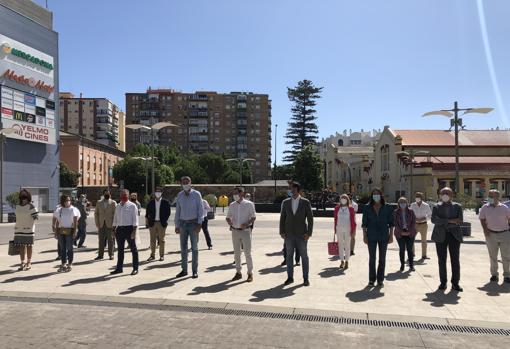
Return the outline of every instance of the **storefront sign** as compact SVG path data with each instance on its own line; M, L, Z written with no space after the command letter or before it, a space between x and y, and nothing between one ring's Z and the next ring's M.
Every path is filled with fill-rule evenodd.
M24 85L43 91L47 93L54 93L54 86L46 84L43 80L36 80L35 78L17 74L11 69L7 69L3 74L2 77L18 83Z
M54 61L53 57L9 37L0 34L0 63L4 63L12 68L12 66L16 66L25 68L31 71L36 72L52 79L54 78Z
M49 144L55 144L56 138L55 139L56 134L55 129L37 125L34 123L18 122L20 121L2 118L3 128L11 128L16 130L12 133L4 135L9 138L21 139L22 140L42 143ZM35 123L35 116L31 116L34 120ZM3 111L2 114L3 117Z
M47 62L44 60L34 56L21 50L11 47L11 44L7 42L3 42L1 46L1 50L6 54L11 54L11 55L19 57L27 61L45 68L49 70L53 70L54 68L52 64Z

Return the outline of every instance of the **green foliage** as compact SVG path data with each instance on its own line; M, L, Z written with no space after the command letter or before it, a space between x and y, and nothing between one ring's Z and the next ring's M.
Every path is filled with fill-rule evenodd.
M60 163L60 186L66 188L73 188L77 186L78 184L78 179L80 176L80 174L71 170L65 163L61 162Z
M459 193L455 196L454 201L455 201L462 205L463 209L475 209L479 204L477 200L472 198L472 196L463 193Z
M161 186L165 186L165 185L174 183L175 179L173 171L171 167L167 165L163 164L161 165L160 165L155 174L156 180L157 185Z
M206 200L212 208L216 206L218 202L218 198L213 194L207 194L209 195L204 196L204 200Z
M220 155L213 153L206 153L199 156L197 160L197 165L203 169L207 176L207 183L220 183L225 175L228 171L228 167L227 163L224 158Z
M294 166L293 164L286 164L284 165L276 166L276 169L273 169L276 175L276 179L279 180L291 180L294 176L295 171Z
M291 149L284 152L286 155L284 161L294 162L299 152L309 145L316 145L318 130L316 122L317 118L315 108L317 99L321 98L320 94L323 88L314 86L313 82L307 79L298 82L296 88L287 88L288 99L293 103L291 110L292 114L285 137L287 138L286 144L291 145Z
M288 196L287 192L285 191L279 191L278 193L277 191L276 199L275 197L274 203L282 203Z
M297 154L294 163L293 163L295 171L294 179L301 183L304 190L311 191L321 190L323 187L323 178L322 174L323 168L322 162L319 156L316 152L313 146L310 145L305 147L302 151Z
M113 168L113 176L117 184L120 184L120 180L124 180L124 188L128 189L132 192L146 192L144 187L146 178L146 171L145 165L143 160L139 159L135 159L129 156L124 159L118 162Z
M14 207L19 204L19 192L15 192L8 194L6 197L6 201L11 207L12 209L16 208Z

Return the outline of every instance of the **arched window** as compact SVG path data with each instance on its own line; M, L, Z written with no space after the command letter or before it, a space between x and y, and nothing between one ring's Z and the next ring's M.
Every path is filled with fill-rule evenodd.
M338 143L338 146L343 146L344 144L342 139L339 139L337 143Z

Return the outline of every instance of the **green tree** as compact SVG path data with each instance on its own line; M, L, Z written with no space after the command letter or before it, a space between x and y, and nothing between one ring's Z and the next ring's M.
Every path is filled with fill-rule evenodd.
M322 173L323 169L323 165L320 157L311 145L307 145L302 151L298 153L293 164L295 170L294 179L301 183L304 189L309 191L320 190L323 188L323 178Z
M143 160L139 159L135 159L131 157L127 157L119 162L113 167L113 176L116 184L120 184L121 179L124 183L124 187L132 192L144 193L145 191L146 170L145 165ZM149 181L150 184L150 178Z
M276 173L276 179L279 180L291 180L294 176L295 169L293 164L286 164L284 165L276 166L276 169L273 169L274 172L273 177Z
M287 138L286 144L291 145L291 149L284 152L285 156L284 161L293 162L296 158L297 154L308 145L316 145L317 140L318 128L316 122L317 118L315 108L317 99L321 98L320 94L322 91L323 87L315 87L311 80L305 80L299 81L295 88L288 88L287 94L289 99L293 104L291 110L292 114L285 137Z
M157 185L162 186L174 183L175 181L174 173L171 167L167 165L163 164L161 164L157 169L156 174L155 172L156 181Z
M77 186L78 184L78 179L80 176L80 174L76 172L71 170L65 163L61 162L60 163L60 186L66 188L73 188Z
M208 183L214 184L221 183L223 178L228 171L228 165L223 156L213 153L207 153L201 154L198 158L198 165L203 169L206 174L208 178Z
M198 165L197 156L193 154L189 154L186 156L181 157L176 165L175 164L174 171L176 180L180 180L180 178L184 176L188 176L192 178L192 183L200 184L207 183L208 179L207 173Z

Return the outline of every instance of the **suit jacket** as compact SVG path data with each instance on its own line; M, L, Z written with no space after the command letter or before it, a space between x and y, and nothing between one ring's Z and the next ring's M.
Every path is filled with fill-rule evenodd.
M168 200L161 198L160 210L159 215L159 220L162 226L165 227L168 225L168 220L171 214L171 210L170 203ZM149 227L153 227L155 222L156 214L156 210L155 199L153 199L147 204L146 215Z
M452 224L448 223L448 220L458 218L463 222L463 212L462 207L460 204L452 202L451 204L445 204L441 202L433 208L431 221L434 225L433 232L431 238L434 242L441 243L445 241L447 231L450 232L458 241L463 242L463 235L461 230L460 225Z
M313 231L313 215L310 201L302 197L300 197L298 208L295 215L292 210L292 198L288 198L283 201L281 209L280 222L280 236L281 234L300 236L307 235L311 236Z
M107 228L113 228L113 222L115 211L117 204L114 200L111 199L107 200L107 205L105 209L103 205L106 199L104 199L97 202L96 205L94 214L96 227L102 228L105 224Z

